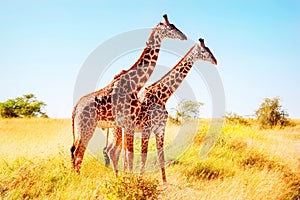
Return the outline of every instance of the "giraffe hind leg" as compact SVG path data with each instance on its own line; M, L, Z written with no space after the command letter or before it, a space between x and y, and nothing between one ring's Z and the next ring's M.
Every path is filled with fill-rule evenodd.
M84 146L81 140L80 142L79 140L78 145L74 153L74 168L76 172L76 173L80 174L80 169L84 154L86 149L85 144Z
M112 143L109 144L106 149L106 153L107 153L109 157L112 162L114 171L115 171L115 175L118 176L118 163L120 155L122 148L122 129L120 128L114 128L112 134L113 132L113 139Z
M108 147L104 147L103 150L103 154L105 162L105 166L108 167L110 164L110 159L106 150L107 148Z
M96 127L96 121L91 121L90 125L88 130L84 130L84 129L80 131L79 136L75 143L75 150L73 154L74 158L74 168L77 173L80 174L80 169L83 158L87 147L89 142L93 135ZM71 148L72 150L72 147Z

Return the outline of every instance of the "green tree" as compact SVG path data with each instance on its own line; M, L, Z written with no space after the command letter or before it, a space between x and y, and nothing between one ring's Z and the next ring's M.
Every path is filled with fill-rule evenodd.
M3 102L0 103L0 116L4 118L15 118L34 117L48 117L44 111L43 113L43 109L44 109L46 105L43 101L38 101L34 95L35 94L27 94L20 97L18 97L14 99L8 99L7 101Z
M281 105L280 104L280 97L276 97L272 99L268 98L265 98L258 109L255 113L258 122L261 128L272 128L276 126L280 126L281 127L286 126L290 124L289 120L287 119L288 115L288 113L284 110L283 110Z
M186 119L198 117L200 113L200 107L204 105L203 103L195 101L189 100L184 99L178 103L177 107L172 109L175 111L174 117L171 117L171 119L177 123L181 123L182 121Z

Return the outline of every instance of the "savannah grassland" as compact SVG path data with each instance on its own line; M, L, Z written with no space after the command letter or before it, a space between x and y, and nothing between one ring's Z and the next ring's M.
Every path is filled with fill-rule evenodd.
M142 179L135 175L122 175L117 179L111 169L106 167L98 160L87 153L84 159L80 176L74 173L71 166L69 149L72 143L71 122L66 119L0 119L0 199L120 199L124 198L131 199L178 199L242 199L300 199L300 121L296 121L296 126L283 129L261 130L254 126L245 126L238 124L224 124L222 134L217 143L205 160L199 160L199 149L205 137L209 124L209 120L202 120L194 138L194 142L182 156L175 160L166 170L168 182L167 186L162 184L159 170L146 174ZM169 123L167 130L167 141L178 127ZM155 147L154 143L150 145L150 149Z

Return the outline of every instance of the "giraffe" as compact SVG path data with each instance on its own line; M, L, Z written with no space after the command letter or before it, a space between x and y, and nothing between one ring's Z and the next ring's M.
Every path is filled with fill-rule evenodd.
M142 132L141 153L141 166L140 173L143 174L145 169L145 165L147 157L148 145L150 134L153 132L156 138L156 143L158 158L161 170L163 183L166 183L166 181L164 151L164 138L165 128L168 117L168 113L165 106L167 101L180 85L192 67L194 63L198 60L208 61L215 65L217 64L217 61L209 49L204 43L204 40L200 38L199 41L200 43L193 46L179 62L166 74L163 77L146 88L139 97L141 110L138 117L137 125ZM114 142L118 144L122 143L122 135L120 133L114 135ZM125 145L130 145L133 143L125 143ZM125 147L128 149L134 148L132 147Z
M152 73L156 64L162 40L166 38L185 40L188 38L183 33L172 24L169 23L167 15L163 15L164 21L157 24L153 29L146 43L146 46L138 60L134 63L132 67L127 70L123 70L117 75L114 78L108 85L101 89L81 97L73 109L72 118L73 144L70 150L72 159L73 167L77 173L80 173L81 164L88 144L93 135L97 125L102 128L119 127L123 128L128 126L124 125L115 119L114 113L120 107L114 108L117 107L113 103L119 99L122 104L122 96L115 92L117 86L129 93L133 93L132 90L139 90L146 82ZM126 102L129 106L134 106L136 105L127 99ZM129 88L131 81L134 81L135 87ZM117 168L115 168L116 176L117 174ZM134 115L135 111L131 114Z
M140 65L135 69L126 74L122 74L118 83L114 85L112 100L112 113L114 117L116 123L118 127L124 128L125 136L125 141L133 143L134 135L135 124L135 120L140 110L138 104L138 93L145 84L150 77L154 69L158 55L153 55L152 62L149 56L143 61L151 67L147 68ZM114 169L117 169L117 166L121 148L120 147L121 143L118 143L118 146L111 147L113 146L108 147L107 151L110 157L113 162ZM159 53L162 38L158 35L162 33L153 32L152 35L155 39L154 41L147 41L147 45L152 47L151 51ZM128 166L127 164L126 159L133 160L133 148L131 149L125 149L125 155L124 169L129 168L129 171L132 171L133 166L131 161ZM172 24L170 24L165 14L165 23L169 25L169 27L161 32L166 32L167 36L169 29L177 28ZM184 40L188 39L184 34L180 33L179 35L179 39ZM121 134L122 129L115 129L113 134ZM141 78L139 80L136 76L136 73ZM144 77L140 76L145 73ZM134 146L132 145L124 145L127 146Z

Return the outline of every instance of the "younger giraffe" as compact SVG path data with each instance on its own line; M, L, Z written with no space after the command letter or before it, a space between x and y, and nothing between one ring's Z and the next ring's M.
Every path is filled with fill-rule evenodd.
M148 144L150 135L153 131L156 137L156 143L158 158L160 164L162 175L163 182L166 182L165 166L164 151L164 138L165 128L168 117L168 113L165 106L167 101L176 90L181 84L195 62L198 60L208 61L215 65L217 64L217 61L211 52L208 47L205 46L203 39L199 39L200 43L193 46L179 62L178 64L174 66L171 70L160 79L151 85L146 88L142 93L140 97L140 106L141 111L137 122L137 126L142 130L141 157L141 174L143 174L145 169L145 163L147 158ZM118 136L116 133L114 140L117 144L120 144L122 140L122 136L119 132ZM131 146L125 148L129 149L134 148ZM125 140L125 145L129 145L132 143L128 143L127 144Z
M97 124L102 128L116 127L125 128L131 127L126 125L126 121L121 121L115 113L120 113L119 109L123 109L122 103L126 104L125 109L132 108L130 113L125 113L134 116L139 110L135 108L135 100L134 92L138 93L139 89L142 88L152 73L156 64L161 43L164 38L170 38L183 40L187 39L185 35L172 24L170 24L166 15L163 15L165 21L156 25L153 30L139 59L130 69L121 71L118 75L115 76L112 82L102 89L84 96L78 101L73 110L72 118L73 136L73 145L71 149L72 162L76 172L80 173L80 168L86 148L95 131ZM127 93L132 95L128 97ZM114 91L119 88L118 92ZM75 130L77 134L75 136Z

